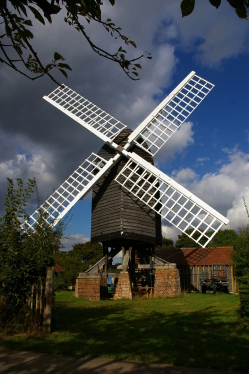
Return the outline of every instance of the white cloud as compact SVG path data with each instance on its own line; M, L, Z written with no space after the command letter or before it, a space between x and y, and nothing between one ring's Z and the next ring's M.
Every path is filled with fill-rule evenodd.
M157 165L167 160L168 159L173 158L176 154L180 154L181 152L182 157L184 157L184 153L188 147L194 143L194 133L192 127L193 127L193 123L189 121L183 124L177 132L173 134L173 135L157 154L155 160L155 164Z
M62 246L61 250L66 251L72 250L73 245L80 243L84 243L90 241L90 238L86 236L83 234L67 234L63 236L62 242Z
M165 19L176 27L177 40L179 49L193 52L196 60L205 66L212 67L218 67L226 59L238 56L242 53L248 52L248 25L246 21L240 19L236 14L234 9L226 1L221 3L220 9L216 9L208 2L196 2L195 9L191 15L182 19L178 2L172 2L172 4L167 4L167 14L165 14Z
M141 72L142 76L142 80L138 82L133 86L132 91L129 89L117 92L116 97L121 97L117 102L116 113L117 118L122 119L122 121L128 124L132 129L148 116L156 106L166 95L163 93L165 88L168 87L171 82L173 73L177 64L177 59L175 55L175 49L171 44L166 44L154 51L153 56L154 66L149 75L145 75ZM130 82L125 82L124 85L130 86Z
M185 184L195 180L199 177L198 176L191 168L183 168L178 171L174 170L172 173L172 177L176 180L177 180L177 182L181 184Z
M243 202L243 196L249 207L249 155L235 149L232 151L225 150L228 155L228 162L222 166L216 173L208 173L201 177L193 170L189 168L172 171L172 178L196 195L198 197L229 219L229 224L222 228L231 228L236 230L240 227L248 225L248 219ZM178 229L164 221L162 227L163 236L171 238L175 241L180 233Z
M15 155L12 159L7 160L0 163L0 192L2 197L6 192L7 182L7 178L15 180L19 178L23 179L25 189L28 179L36 178L41 204L48 194L52 193L53 186L57 187L57 181L54 173L53 172L53 162L49 157L49 153L41 153L39 154L30 155L24 154L19 154ZM34 197L30 202L34 201ZM1 205L1 210L3 207ZM3 204L3 201L0 202Z
M209 158L208 157L204 157L202 158L197 158L196 160L198 163L202 163L206 161L209 161Z
M212 207L225 216L230 220L228 227L236 229L240 226L247 224L247 217L243 206L242 197L249 201L249 155L235 149L228 154L228 162L222 165L216 173L208 173L201 177L190 168L183 169L172 171L172 178L181 184Z
M181 233L179 229L172 225L169 226L166 222L163 222L162 225L162 235L166 238L171 238L174 242L178 239L178 235Z
M228 220L229 218L229 227L236 229L243 226L246 226L249 222L243 200L244 197L247 205L248 204L249 206L249 187L244 187L240 194L236 197L232 204L232 207L228 210L227 215Z

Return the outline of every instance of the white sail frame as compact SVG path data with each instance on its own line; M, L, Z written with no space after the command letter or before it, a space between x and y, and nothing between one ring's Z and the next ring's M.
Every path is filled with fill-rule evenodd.
M169 139L180 127L214 87L214 85L201 77L199 77L193 70L154 110L137 128L130 136L128 140L129 143L135 142L137 145L154 156L164 145Z
M66 114L88 130L93 133L105 142L110 142L127 126L122 123L100 108L96 105L91 102L68 87L64 85L58 87L47 96L42 97L51 104Z
M207 204L165 174L136 154L134 153L129 153L129 159L123 168L115 179L120 185L134 195L141 201L147 205L162 217L190 237L201 246L204 247L211 241L213 237L224 223L229 223L228 219L223 216ZM191 235L186 231L191 228Z
M91 189L94 185L112 166L119 158L121 155L117 155L108 161L93 153L92 153L53 193L53 194L49 196L43 204L30 216L29 221L25 221L21 227L27 231L31 229L34 230L40 213L44 214L47 224L54 226L67 214L77 201L84 197Z

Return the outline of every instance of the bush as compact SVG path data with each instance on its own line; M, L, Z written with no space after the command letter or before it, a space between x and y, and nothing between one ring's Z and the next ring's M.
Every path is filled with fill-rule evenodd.
M249 328L249 225L245 228L239 229L239 234L236 242L234 247L233 260L235 268L235 273L239 288L240 302L240 310L241 322L243 327Z
M22 227L21 223L29 219L25 210L27 202L36 186L35 180L29 180L27 189L23 189L23 183L21 179L17 179L17 191L14 190L14 184L12 180L8 178L7 183L7 192L5 200L5 215L0 218L0 296L1 300L0 313L0 329L16 331L18 324L21 330L27 330L29 325L27 321L27 315L31 316L28 319L32 325L36 325L30 309L28 305L33 295L31 286L44 284L46 276L46 268L54 264L54 257L56 250L60 247L62 232L62 226L60 223L55 230L46 221L44 215L40 212L37 219L37 224L34 230L27 233ZM40 321L41 317L37 314L36 321Z
M75 286L76 279L81 271L82 272L87 270L103 257L103 246L99 243L94 244L90 242L84 243L78 243L73 246L72 250L68 251L57 251L55 255L55 262L59 264L64 270L63 276L64 282L64 287L67 287L71 285ZM56 288L59 280L62 281L60 276L56 282Z

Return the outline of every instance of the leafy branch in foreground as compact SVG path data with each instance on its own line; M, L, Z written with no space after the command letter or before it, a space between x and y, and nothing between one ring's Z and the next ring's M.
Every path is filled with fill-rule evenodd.
M248 19L248 16L247 9L249 6L249 0L227 0L227 1L235 10L238 17L242 19ZM195 0L182 0L181 5L182 17L184 17L190 15L193 11L195 7ZM221 4L221 0L209 0L209 3L217 9L219 8Z
M103 57L119 64L127 76L134 80L139 79L137 70L142 68L138 61L144 57L151 59L150 54L145 53L133 59L127 59L127 52L121 45L115 53L109 52L96 45L89 37L84 26L81 21L85 19L89 25L93 21L102 25L109 34L116 39L120 39L126 46L130 45L136 48L136 43L122 33L122 29L114 24L109 17L105 22L101 17L101 0L50 0L0 0L0 49L2 53L0 55L0 62L8 66L31 80L35 80L46 75L57 84L61 84L51 74L51 70L58 69L67 79L67 74L66 70L72 70L70 66L62 61L66 60L60 53L55 52L51 63L45 65L33 47L31 43L34 36L30 29L33 25L27 14L33 14L36 20L45 26L45 17L49 23L52 23L52 16L57 16L63 9L66 9L67 14L64 20L68 25L72 26L83 35L94 52ZM113 6L116 0L108 0Z

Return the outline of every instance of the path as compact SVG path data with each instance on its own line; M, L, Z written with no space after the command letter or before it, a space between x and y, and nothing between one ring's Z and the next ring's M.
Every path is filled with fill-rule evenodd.
M23 374L45 374L49 373L64 374L76 373L89 374L126 374L130 373L143 374L226 374L230 373L235 374L235 372L205 369L180 367L160 364L154 364L132 361L119 361L112 359L97 358L93 359L89 358L81 358L58 355L40 354L36 353L7 350L0 348L0 374L14 373Z

